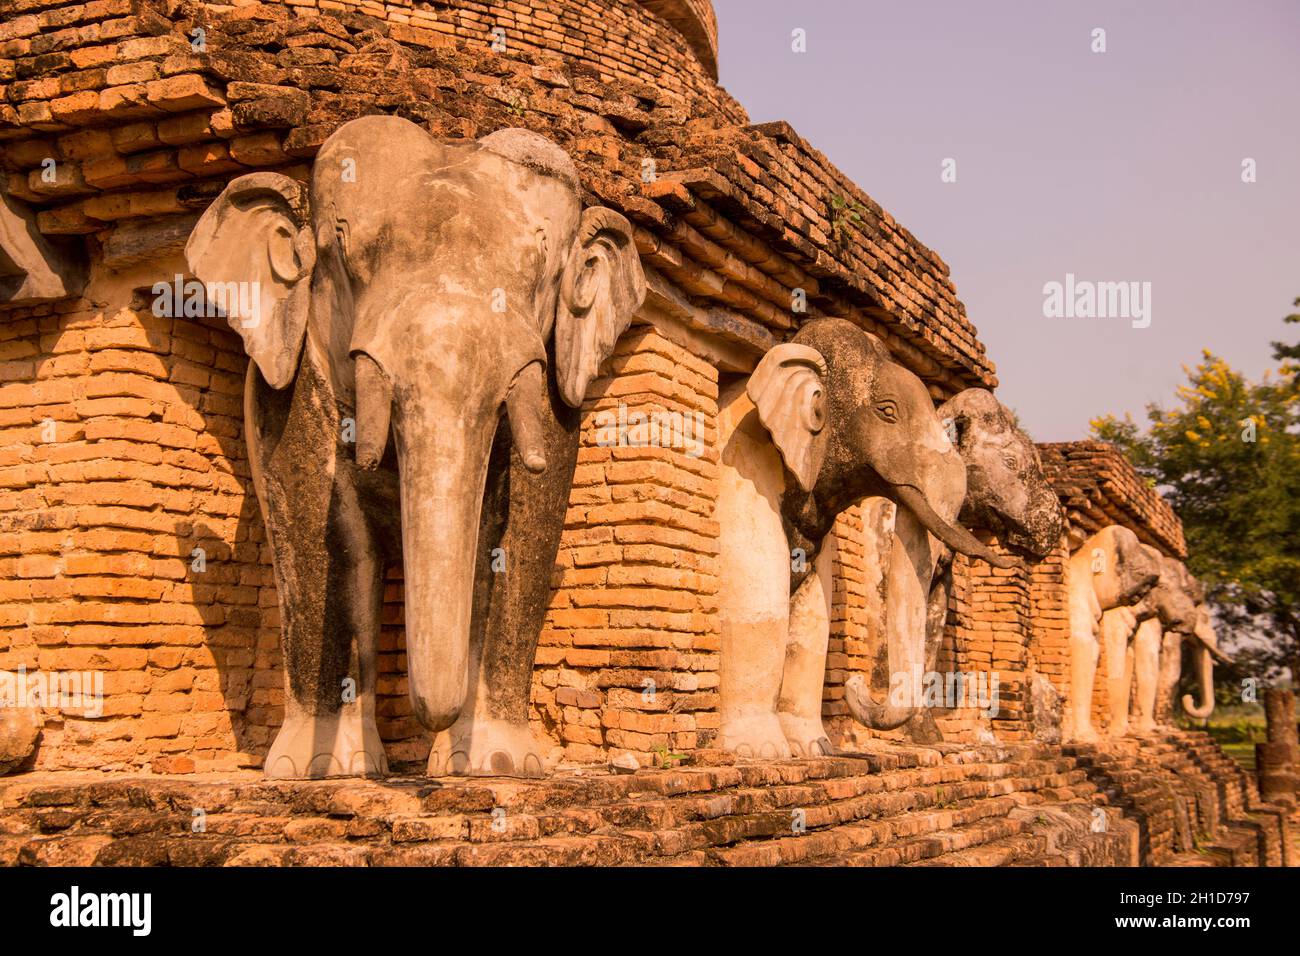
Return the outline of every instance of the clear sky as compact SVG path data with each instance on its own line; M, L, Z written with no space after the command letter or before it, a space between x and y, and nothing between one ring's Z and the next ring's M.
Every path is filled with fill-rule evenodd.
M957 290L998 368L1000 396L1039 442L1084 437L1090 418L1105 412L1141 414L1148 400L1167 401L1206 347L1254 377L1273 365L1269 341L1299 334L1281 321L1300 292L1300 0L1156 0L1074 3L1058 0L713 0L719 21L721 82L758 123L783 118L949 263ZM1065 281L1070 272L1080 281L1150 283L1150 325L1141 329L1125 318L1045 318L1044 284ZM805 30L806 53L792 52L792 30ZM941 181L944 159L955 159L956 182ZM1255 160L1256 182L1242 182L1243 159ZM1095 28L1105 29L1105 53L1092 52Z

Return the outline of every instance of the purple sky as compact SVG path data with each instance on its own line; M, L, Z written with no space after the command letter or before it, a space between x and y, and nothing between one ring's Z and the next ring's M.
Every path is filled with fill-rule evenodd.
M999 370L999 397L1015 409L1036 441L1083 438L1090 418L1105 412L1141 414L1147 400L1167 401L1206 347L1254 377L1272 365L1269 341L1296 338L1297 328L1280 322L1300 292L1300 3L1167 0L1115 3L810 0L713 0L719 19L721 81L758 122L784 118L949 264L957 290ZM1044 283L1064 282L1067 271L1081 280L1151 282L1150 327L1115 318L1043 318ZM956 159L957 182L940 182L941 161ZM806 30L807 53L791 52L791 30ZM1241 182L1242 159L1257 161L1257 182ZM1090 51L1095 27L1105 28L1107 53Z

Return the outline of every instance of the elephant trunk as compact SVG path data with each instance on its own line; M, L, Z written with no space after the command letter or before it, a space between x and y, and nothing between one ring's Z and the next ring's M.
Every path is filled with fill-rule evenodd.
M900 502L912 512L929 533L954 550L970 557L982 559L994 567L1006 569L1018 566L1019 561L1011 556L998 555L963 528L945 521L936 514L920 492L909 486L899 486L894 489Z
M404 568L404 612L409 695L415 715L425 727L434 732L450 727L460 714L468 693L469 650L480 515L491 442L497 423L497 414L478 414L463 408L435 408L414 399L403 404L399 398L394 430L400 478L400 504Z
M1184 695L1182 702L1184 710L1191 717L1201 720L1207 719L1214 710L1213 676L1213 659L1210 649L1203 644L1197 643L1196 665L1201 701L1198 707L1191 695Z
M875 701L862 674L854 674L845 681L845 702L854 720L866 727L877 730L887 730L894 729L903 725L919 712L920 708L914 705L899 705L891 701L881 704Z
M923 702L920 691L924 668L930 592L934 568L933 549L924 523L910 511L900 510L896 512L884 580L884 630L887 641L888 680L889 688L886 704L875 702L863 674L854 674L845 683L845 703L858 723L875 730L895 729L919 714Z

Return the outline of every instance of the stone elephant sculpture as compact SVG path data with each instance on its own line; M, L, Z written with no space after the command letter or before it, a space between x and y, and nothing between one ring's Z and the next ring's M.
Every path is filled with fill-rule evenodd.
M1148 545L1142 545L1160 570L1160 576L1151 590L1130 612L1135 623L1132 629L1131 662L1121 667L1126 679L1120 684L1113 679L1118 665L1111 657L1121 652L1122 632L1118 626L1108 640L1108 670L1113 677L1109 703L1112 710L1112 736L1124 736L1128 729L1128 699L1130 695L1129 673L1136 684L1134 699L1134 730L1142 735L1157 730L1156 703L1160 686L1161 660L1172 640L1174 657L1178 657L1180 640L1191 633L1196 621L1196 605L1187 589L1188 575L1183 563Z
M938 413L966 467L966 493L958 518L965 527L989 529L1020 556L1032 560L1041 559L1060 543L1065 517L1057 496L1046 480L1038 451L1032 440L1017 426L1014 415L988 390L973 387L959 393L939 407ZM925 665L926 674L936 671L953 583L952 550L942 549L928 602ZM905 725L914 742L931 743L942 740L931 713L927 707Z
M846 507L867 496L887 497L898 504L892 560L901 571L889 576L887 597L891 654L911 654L911 660L890 659L895 669L910 673L922 654L925 629L925 601L940 544L1005 567L1010 560L994 554L955 522L966 488L966 468L945 434L927 389L917 377L894 362L883 343L847 320L828 318L807 322L789 342L770 348L749 378L725 388L719 398L720 481L716 516L719 524L721 653L719 746L745 755L775 757L832 752L821 718L830 607L834 520ZM851 709L859 720L877 718L889 707L876 704L861 684L848 688ZM898 724L914 713L915 707L904 707Z
M1096 742L1099 738L1091 718L1093 692L1104 615L1117 609L1136 605L1154 587L1159 577L1159 568L1130 529L1110 524L1088 538L1073 552L1067 567L1071 662L1071 689L1070 710L1072 739L1081 742ZM1108 620L1106 631L1123 623L1113 616Z
M1207 603L1204 587L1179 563L1179 577L1185 598L1192 607L1192 618L1189 626L1166 634L1162 643L1158 667L1159 685L1156 695L1155 710L1158 723L1173 724L1172 703L1181 674L1183 646L1189 648L1197 680L1199 703L1190 695L1183 695L1182 704L1185 713L1198 720L1206 719L1212 714L1214 707L1213 669L1215 662L1230 664L1232 659L1220 650L1212 614Z
M644 298L645 282L627 220L609 208L583 208L576 167L560 147L527 130L505 129L475 141L438 141L410 121L370 115L344 124L318 150L309 188L281 174L255 173L234 179L200 219L185 249L190 269L210 289L252 283L251 308L226 310L251 359L245 393L246 432L254 484L267 528L280 602L286 698L284 721L265 761L267 776L293 778L384 773L387 765L374 719L376 655L385 562L402 557L409 697L419 722L440 735L430 758L429 772L543 773L544 763L528 731L527 706L533 660L576 461L580 407L587 385ZM355 699L340 691L351 680Z

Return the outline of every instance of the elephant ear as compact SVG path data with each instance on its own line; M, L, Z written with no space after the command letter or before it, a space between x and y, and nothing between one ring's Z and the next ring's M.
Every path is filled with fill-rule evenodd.
M747 385L747 394L755 406L760 420L772 436L773 441L783 460L804 491L812 492L824 459L826 447L826 414L824 393L827 369L823 356L815 348L796 343L786 343L771 348L759 363Z
M241 336L246 351L268 383L277 389L286 387L293 378L304 338L310 301L310 277L315 264L315 247L306 187L285 175L261 172L242 176L232 181L199 219L186 245L185 254L190 271L204 284L209 301L221 306L232 329Z
M646 289L645 277L632 238L632 227L622 215L606 207L591 207L584 211L562 278L556 309L555 342L558 386L566 403L575 409L581 405L589 384L644 300Z

